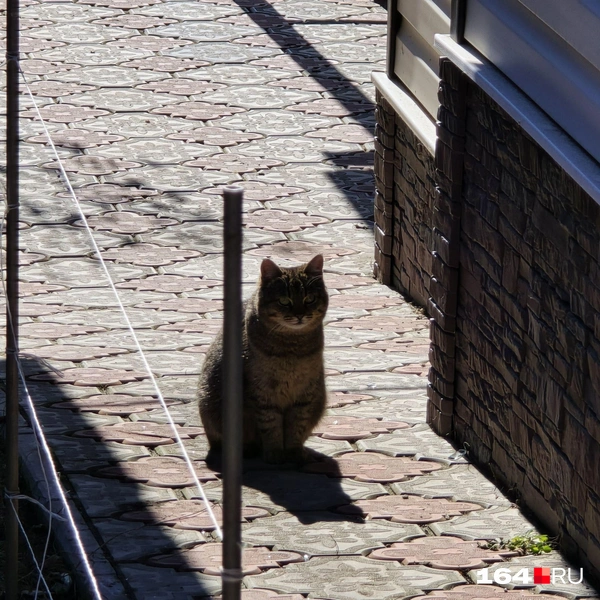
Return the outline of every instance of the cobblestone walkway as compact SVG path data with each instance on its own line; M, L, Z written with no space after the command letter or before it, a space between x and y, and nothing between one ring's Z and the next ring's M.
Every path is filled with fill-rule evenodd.
M523 535L533 527L464 457L425 426L428 320L400 296L372 280L373 142L374 108L370 72L384 69L386 12L371 0L81 0L77 2L22 1L22 67L120 295L217 515L221 496L220 477L203 462L207 446L192 397L204 352L220 325L222 288L222 185L238 182L245 188L244 277L246 295L251 291L264 256L288 265L324 253L331 306L328 314L326 363L330 396L328 415L308 443L319 460L300 471L271 468L259 461L245 463L244 484L245 600L422 598L527 597L543 591L567 598L595 596L586 585L545 585L504 593L503 587L474 585L476 568L520 568L567 566L559 555L514 558L505 550L484 550L474 541ZM190 478L88 238L81 217L65 189L31 101L22 96L22 268L21 343L30 390L71 498L105 599L184 600L220 594L220 546ZM30 428L23 426L22 447L25 467L39 496L47 497ZM58 537L69 545L69 533L55 520Z

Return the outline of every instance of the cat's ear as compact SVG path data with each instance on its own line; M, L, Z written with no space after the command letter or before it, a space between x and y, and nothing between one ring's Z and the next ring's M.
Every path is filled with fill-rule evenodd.
M323 273L323 266L324 260L323 255L319 254L310 260L305 267L305 271L308 276L313 277L322 277Z
M275 279L283 274L281 270L272 260L266 258L261 262L260 272L262 281L267 281Z

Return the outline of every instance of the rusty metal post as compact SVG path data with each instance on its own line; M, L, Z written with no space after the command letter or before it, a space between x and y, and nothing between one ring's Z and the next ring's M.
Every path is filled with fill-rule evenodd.
M18 421L19 414L18 357L18 299L19 189L19 120L19 0L8 0L6 27L7 34L6 59L7 84L6 169L7 212L6 225L6 278L7 312L6 369L6 411L5 444L6 454L5 519L6 555L5 572L6 600L16 600L18 595L18 501L11 496L19 494Z

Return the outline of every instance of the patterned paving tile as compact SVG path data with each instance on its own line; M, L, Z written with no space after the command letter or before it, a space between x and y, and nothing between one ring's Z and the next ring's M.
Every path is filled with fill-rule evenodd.
M336 509L339 513L352 515L363 514L369 518L378 519L388 519L394 522L406 523L427 524L446 520L452 517L459 516L466 512L481 511L483 506L470 502L453 502L446 499L428 499L416 496L400 495L385 495L372 500L360 500L351 505L343 506Z
M163 114L176 117L181 117L190 120L208 121L232 115L236 113L244 112L244 109L237 107L231 107L220 105L213 105L207 102L186 102L174 105L167 106L154 109L151 112L158 114Z
M85 501L87 514L93 518L110 517L117 513L135 506L177 499L173 490L165 488L152 487L137 483L137 484L80 474L71 474L68 479L78 497Z
M123 479L128 481L139 482L155 487L174 488L194 486L194 480L185 461L181 458L162 456L150 456L133 461L121 462L116 465L99 469L95 474L99 476ZM211 470L207 468L205 463L196 460L193 464L195 473L200 481L212 481L217 480L216 474ZM151 427L162 427L144 421L143 425L147 430ZM130 444L138 439L138 437L121 441ZM162 441L172 441L164 437ZM141 438L142 444L145 439ZM139 421L136 425L143 423Z
M114 347L86 347L73 344L64 344L58 345L54 344L49 346L36 347L35 355L41 359L53 361L69 361L74 363L78 363L84 361L127 353L126 349Z
M76 436L90 438L103 441L114 441L130 445L139 445L151 447L159 445L172 443L175 441L173 431L171 426L139 421L123 423L115 426L99 427L91 429L82 430L75 433ZM192 438L203 434L203 429L199 427L177 427L177 431L182 439Z
M90 252L92 248L88 233L70 225L54 225L56 226L36 227L21 232L21 238L28 252L35 253L44 250L51 256L76 256L84 255ZM108 248L117 246L129 240L126 236L109 233L101 233L95 239L99 248Z
M320 462L310 463L304 467L304 471L311 473L322 473L332 477L351 477L359 481L385 483L401 481L409 477L414 477L440 469L441 465L426 461L415 461L403 457L397 458L388 457L384 455L372 453L351 453Z
M193 278L186 278L174 275L157 275L142 279L119 283L115 286L120 289L130 289L140 291L168 292L177 293L187 292L216 287L223 285L222 281L208 279L199 277Z
M508 551L494 551L485 549L473 541L465 541L458 538L445 536L443 537L424 537L403 543L394 543L383 549L378 549L369 554L369 558L398 561L404 564L423 564L438 569L462 570L483 568L492 563L500 562L519 553Z
M51 105L40 107L40 113L43 119L53 123L66 123L79 122L94 117L109 114L106 110L93 109L83 106L78 106L67 104L61 104L59 105ZM38 115L37 111L30 109L21 112L21 117L26 118L37 119Z
M172 554L152 557L147 561L150 565L158 567L168 567L186 570L198 570L208 575L221 576L222 550L221 544L213 543L197 546L188 550L180 550ZM265 547L252 547L242 549L242 568L244 576L258 574L269 569L277 569L285 565L295 562L304 561L303 557L297 553L271 550Z
M448 441L434 433L427 424L420 424L404 432L402 436L379 435L377 438L359 441L358 448L363 451L376 451L393 456L413 456L418 455L425 458L442 461L446 464L464 464L468 462L462 454L457 454L455 449Z
M53 404L53 408L58 409L67 409L79 412L96 412L102 415L108 415L127 416L131 414L140 412L144 413L157 407L159 403L158 399L151 396L135 396L123 394L99 394L65 401ZM168 399L167 404L172 405L177 402Z
M105 251L101 254L104 260L129 263L138 265L149 266L163 266L186 260L192 257L200 256L199 251L159 246L155 244L140 243L120 247Z
M185 144L181 142L167 139L151 140L145 138L137 140L133 139L114 143L107 147L100 148L94 152L97 156L110 157L127 156L131 159L139 161L148 165L175 165L181 162L209 155L214 154L216 149L195 144Z
M315 114L333 117L345 117L358 114L372 110L372 105L365 103L343 103L334 99L319 99L288 106L286 110L297 112L304 112L308 114Z
M197 76L199 79L212 81L220 84L237 85L258 85L277 81L284 78L301 75L297 68L295 70L269 69L265 67L246 64L235 64L219 65L217 64L198 71ZM191 73L186 73L186 77L191 77Z
M107 42L107 46L122 48L129 48L145 50L153 52L157 52L191 44L192 40L187 40L168 38L162 38L155 35L138 35L138 36ZM139 0L140 5L141 3L153 4L158 2L158 0ZM120 1L125 2L136 2L136 0L113 0L116 2ZM112 0L104 0L109 3Z
M127 137L150 138L160 137L185 129L189 127L189 122L182 119L170 119L166 116L147 114L141 114L130 113L126 114L118 114L82 122L80 126L97 131L118 131L123 135Z
M263 202L280 198L288 197L298 193L305 192L304 188L275 183L273 184L257 182L245 182L241 184L244 190L244 200L254 200ZM222 189L219 188L206 189L206 193L222 195Z
M410 428L408 424L401 422L397 422L340 415L331 415L325 416L313 430L313 435L317 435L327 439L342 439L354 441L365 438L371 437L378 433Z
M276 137L250 143L239 147L235 151L250 156L271 156L287 162L319 162L325 159L333 153L341 154L359 151L361 147L351 144L332 141L324 149L323 144L307 138L292 137Z
M308 557L355 554L360 554L374 548L381 548L393 541L405 540L424 534L417 525L401 525L379 521L364 521L360 519L355 520L327 512L313 513L313 522L309 524L303 523L295 516L282 513L265 519L242 528L242 535L246 542L255 545L269 545L278 550L289 550L310 556Z
M122 63L122 66L137 69L154 71L162 73L171 73L180 72L205 66L210 63L204 61L166 56L150 56L141 58Z
M47 24L28 31L27 35L34 38L49 39L69 43L101 43L110 40L132 36L135 32L119 27L108 27L97 24L80 22L80 23Z
M206 189L213 189L217 186L229 185L240 180L238 175L219 172L204 172L200 168L180 165L158 165L154 166L146 166L142 168L106 177L107 182L125 186L135 186L142 185L165 192L193 192ZM221 189L217 193L222 194Z
M164 74L157 72L136 70L118 66L99 66L83 69L79 69L65 73L61 73L52 77L59 82L74 83L107 87L124 87L143 83L164 78ZM120 134L127 135L122 129L118 129ZM102 27L100 31L106 31ZM53 35L50 31L47 35ZM86 40L90 42L97 40ZM141 114L139 118L144 118Z
M215 526L204 502L195 500L179 500L172 502L165 502L152 505L144 510L125 512L120 518L127 521L141 522L162 525L167 525L177 529L205 531L213 531ZM252 507L242 507L242 521L246 523L256 519L270 516L269 512L263 509ZM222 510L221 506L214 504L210 506L218 523L222 526Z
M72 95L68 97L69 102L75 105L87 106L110 111L114 113L120 113L139 112L171 104L175 104L179 99L175 96L161 95L138 89L101 89L88 92L82 94ZM120 156L126 156L132 158L127 154L120 154Z
M182 1L184 2L165 2L146 7L136 8L131 11L134 14L139 14L151 16L166 17L172 19L181 20L186 22L195 21L208 21L218 19L229 16L240 14L241 11L234 2L228 6L211 4L206 2L202 3L201 10L197 2Z
M147 232L154 229L167 227L171 225L179 224L177 220L150 216L144 216L129 212L123 211L108 213L102 216L93 216L87 219L89 226L94 229L109 231L117 233L130 234L138 234ZM75 225L81 226L81 222L76 222ZM148 247L143 249L149 251Z
M57 131L51 133L50 137L55 145L70 148L75 148L79 149L96 147L125 139L124 136L108 134L81 129L66 129ZM49 141L46 135L28 137L25 141L29 143L40 143L45 144Z
M455 518L450 521L432 524L431 527L436 535L455 535L465 539L509 539L517 535L521 535L536 530L517 508L500 507L489 509L484 513L478 513Z
M214 126L212 127L208 126L204 127L180 132L167 136L168 138L186 141L188 143L194 142L200 144L223 147L235 146L241 143L246 143L252 140L263 138L262 134L241 131L237 131ZM196 82L200 84L205 82Z
M51 6L42 4L38 4L24 8L20 12L20 16L24 19L32 18L37 19L46 19L56 23L69 23L90 21L95 18L111 17L120 14L120 11L108 8L100 8L68 3Z
M83 326L62 325L57 323L51 323L35 322L33 323L24 323L19 328L21 336L26 337L45 339L52 339L67 338L73 336L80 336L90 334L96 332L106 331L103 327Z
M283 112L278 114L277 119L273 119L271 111L254 110L247 113L225 118L219 121L219 125L230 128L246 130L260 133L266 135L295 135L330 125L341 124L341 120L337 118L319 116L288 112Z
M447 586L453 583L464 583L464 579L456 572L436 570L421 566L409 567L386 561L377 561L362 557L323 557L312 559L306 562L289 565L282 570L273 570L261 575L252 576L245 579L244 583L250 587L265 587L284 593L301 593L323 598L335 598L341 600L364 600L375 597L381 600L402 597L420 590L433 589Z
M31 376L31 380L44 381L48 381L57 384L69 383L78 386L90 387L116 385L130 381L134 381L144 379L149 376L145 373L140 371L120 370L116 370L96 368L82 368L65 369L59 373L50 372Z
M263 229L270 231L289 233L312 227L319 224L328 222L325 218L310 216L293 213L292 214L277 210L259 210L245 216L244 220L246 227Z
M393 331L398 334L429 328L429 320L416 318L414 316L400 317L392 315L381 316L375 315L369 315L355 318L344 319L330 324L333 327L338 327L349 328L353 330L372 330Z
M200 593L201 597L210 596L220 593L221 589L221 582L220 578L197 572L177 572L172 569L165 568L161 569L137 563L121 564L120 568L137 597L149 600L158 600L157 589L161 600L187 600L194 595ZM175 587L173 581L177 582Z
M217 22L210 22L190 21L186 20L185 22L173 24L158 28L152 32L153 34L166 37L178 37L195 41L196 42L227 42L246 35L255 35L261 33L261 29L255 26L237 27L227 23Z
M284 90L261 85L252 86L248 85L243 87L231 87L219 90L215 92L205 94L201 97L204 101L243 107L247 109L277 109L320 98L319 94L315 92L311 92L292 90Z
M33 95L42 98L46 97L50 98L67 97L72 94L89 91L96 88L93 86L86 86L73 83L64 83L53 81L36 80L29 83L29 88ZM25 40L21 37L21 44L24 45L30 42L35 43L49 43L45 40L39 40L35 39ZM54 45L63 45L63 42L55 42Z
M130 14L123 14L112 17L108 17L92 21L93 24L97 24L105 26L113 26L127 29L144 30L176 22L172 19L162 19L158 17L146 16L129 13Z
M261 47L250 47L226 42L216 42L209 45L200 43L173 50L165 51L165 54L183 58L189 58L206 61L212 64L239 64L263 57L275 55L278 50ZM200 41L197 37L203 38L204 33L197 32L196 37L192 37L193 33L182 36L195 41ZM242 33L236 28L236 32L231 34L236 38ZM171 34L165 29L162 34L169 35ZM252 31L247 34L253 34L256 32Z
M68 473L87 473L89 469L101 467L112 461L125 461L150 455L147 448L127 446L113 442L107 442L100 445L92 440L75 439L68 436L56 436L52 441L52 447L61 469Z
M115 519L99 519L94 521L94 525L105 540L107 548L115 560L119 561L128 562L142 559L150 554L162 552L168 552L180 547L206 542L205 537L199 532L188 530L179 530L165 526L147 525L147 526Z
M431 474L427 477L391 485L396 494L418 494L431 498L452 498L458 500L470 500L487 505L510 507L512 504L493 483L486 479L474 466L458 464L446 469Z
M240 174L256 172L260 170L283 165L282 161L274 159L258 157L244 156L230 153L228 154L219 154L207 157L200 158L196 160L184 163L186 165L200 168L204 170L211 170L223 172Z
M218 224L196 223L184 223L184 224L170 227L165 231L153 234L152 239L160 244L174 244L196 249L207 254L221 253L223 246L223 237L222 226ZM271 243L284 238L283 234L274 232L266 232L254 230L248 230L243 239L243 249L253 249L258 245Z
M137 49L118 49L114 47L101 44L86 44L66 47L60 47L57 49L40 52L35 56L41 59L66 63L71 63L82 66L115 65L131 60L152 55L149 51Z
M242 494L246 505L264 508L276 512L286 511L295 514L302 523L311 523L316 521L310 511L324 511L364 498L369 498L386 493L383 485L344 479L332 479L322 475L281 470L271 471L249 471L243 475L243 483ZM222 491L220 485L205 485L205 492L210 500L220 500ZM186 497L197 498L198 494L193 490L185 490Z

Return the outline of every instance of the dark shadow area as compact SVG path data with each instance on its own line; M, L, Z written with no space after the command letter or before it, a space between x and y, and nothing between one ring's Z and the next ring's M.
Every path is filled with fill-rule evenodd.
M159 597L164 589L164 598L172 588L191 589L200 596L210 596L215 590L204 586L200 574L145 566L146 556L172 552L182 548L176 535L167 536L168 529L149 524L129 523L118 518L123 511L152 505L156 488L133 482L112 481L91 475L96 467L113 465L145 455L139 447L78 437L73 433L118 420L93 412L82 412L74 408L59 408L60 403L98 394L98 388L90 387L82 394L72 386L31 379L38 374L48 373L48 368L32 352L21 360L29 392L52 453L62 486L70 501L76 524L103 597L136 600ZM66 514L53 487L48 488L44 480L44 468L48 473L49 465L42 466L26 403L25 393L21 385L20 418L29 425L20 428L19 453L21 460L21 493L29 495L58 516L51 521L52 541L51 551L44 564L44 576L53 586L50 591L57 600L77 600L94 597L72 534L66 521L59 519ZM19 513L28 537L32 540L40 559L48 530L48 513L21 499ZM4 428L5 400L5 369L3 360L0 364L0 427ZM19 590L24 592L35 586L37 575L30 563L26 579L19 582ZM28 553L26 542L21 535L19 542L21 555ZM54 367L61 368L60 361L52 361ZM0 564L5 555L0 552Z
M342 519L355 522L363 522L365 514L358 508L354 515L345 515L333 511L336 507L351 504L355 501L344 491L342 475L335 460L328 456L311 449L307 449L307 457L304 465L287 464L283 465L270 465L258 458L245 458L242 465L244 486L267 496L274 506L293 515L303 524L310 524L323 521L327 511L331 512L331 520L338 520ZM316 474L305 471L306 466L316 462L327 462L331 469L329 475ZM217 452L211 451L207 454L206 461L208 466L219 473L221 466L221 455ZM258 502L251 500L245 503L252 506ZM345 481L352 485L352 480L346 477Z
M341 103L350 112L349 116L369 132L373 134L375 105L360 89L357 85L341 73L334 62L325 57L302 35L294 29L294 25L303 24L343 24L342 22L329 20L288 20L278 12L275 5L263 0L262 4L245 13L276 42L284 54L292 58L300 68L308 72L311 78L326 88L331 97ZM351 205L357 206L356 192L374 194L373 163L373 152L364 153L332 154L326 158L326 164L342 168L327 174L333 188L340 190ZM374 220L368 216L365 220L372 229ZM240 7L248 6L243 0L235 0ZM323 145L327 146L327 141L323 139Z
M294 25L305 24L320 24L341 23L329 20L320 21L314 20L288 20L278 12L274 5L266 0L262 0L262 4L245 13L277 43L282 51L296 62L300 68L310 73L311 78L327 85L323 82L329 79L338 81L339 85L328 87L333 97L345 106L352 114L352 118L368 129L371 127L371 116L374 109L374 103L366 96L336 68L335 63L325 57L302 35L294 29ZM242 8L248 5L242 0L234 0ZM268 24L263 21L265 12L269 17Z

